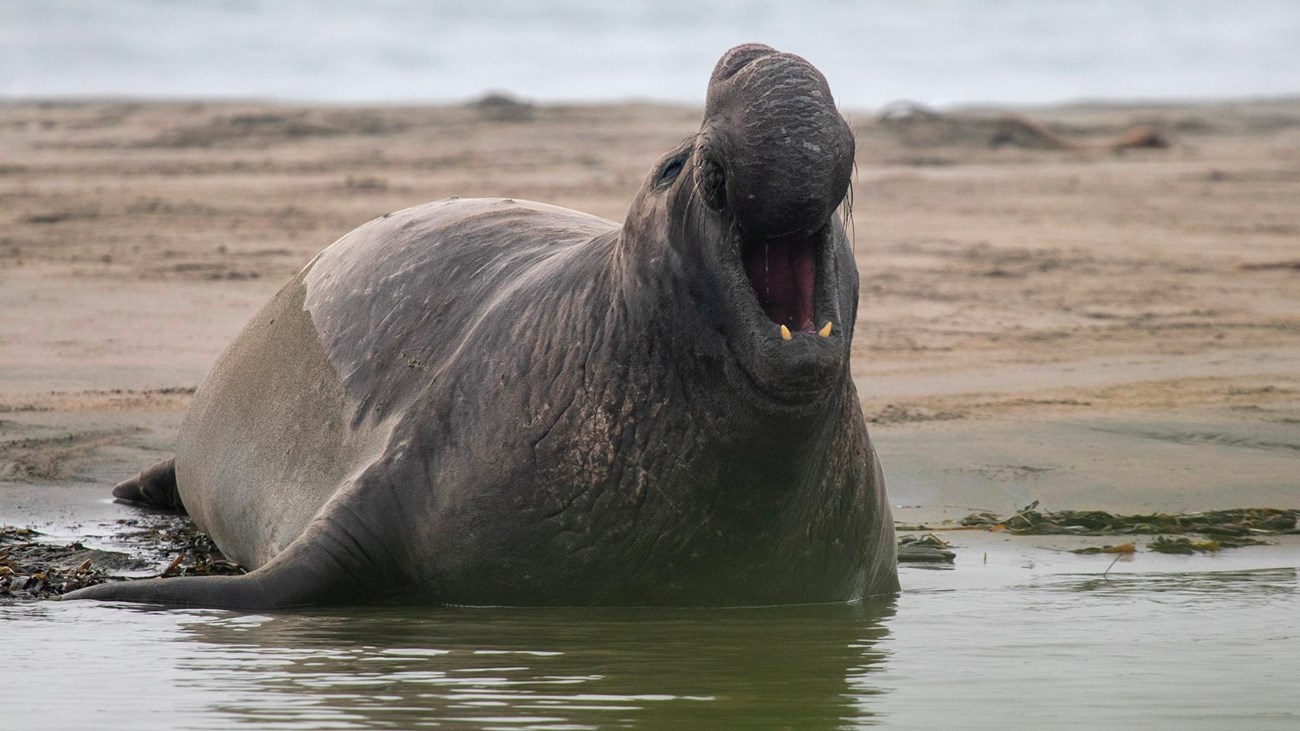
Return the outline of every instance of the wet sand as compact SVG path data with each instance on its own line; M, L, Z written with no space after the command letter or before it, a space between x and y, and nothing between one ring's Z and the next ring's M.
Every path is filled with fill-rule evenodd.
M852 219L862 290L852 371L902 520L936 519L979 509L1007 513L1036 498L1052 509L1169 510L1300 505L1300 132L1300 100L1184 106L1078 106L1022 110L1081 146L1064 150L988 144L997 110L972 110L933 126L882 122L868 113L850 114L859 142ZM508 103L429 108L296 107L256 104L84 102L0 104L0 522L39 522L17 503L37 490L107 486L166 455L193 389L229 340L281 283L330 242L376 215L446 196L502 196L545 201L621 220L626 205L657 158L699 127L697 109L646 105L528 107ZM1114 152L1091 146L1146 124L1170 140L1170 148Z

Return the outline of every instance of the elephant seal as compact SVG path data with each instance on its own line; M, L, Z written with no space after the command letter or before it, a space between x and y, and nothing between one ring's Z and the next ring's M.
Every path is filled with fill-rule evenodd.
M855 260L837 213L849 189L855 143L821 73L801 57L745 44L726 53L712 73L701 131L659 160L641 187L623 225L553 206L501 199L447 200L421 205L368 222L321 252L246 326L199 388L182 426L175 457L116 487L117 497L182 506L228 557L254 570L245 575L141 580L97 585L66 597L249 609L374 600L473 605L753 605L844 601L897 590L894 534L881 471L848 369L859 292Z

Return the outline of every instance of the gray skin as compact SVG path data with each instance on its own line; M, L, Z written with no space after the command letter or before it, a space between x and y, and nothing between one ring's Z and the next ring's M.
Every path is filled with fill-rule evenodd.
M540 204L494 199L438 201L371 220L322 252L258 314L213 367L182 427L173 467L180 502L227 556L254 570L243 576L141 580L98 585L66 597L250 609L375 600L476 605L745 605L849 601L897 590L894 534L881 471L849 372L849 356L858 299L857 267L837 212L848 190L855 145L821 74L805 60L756 44L729 50L712 73L702 130L655 165L622 224ZM760 301L770 260L773 252L801 251L816 266L811 321L794 301ZM165 504L173 480L170 461L144 471L120 493Z

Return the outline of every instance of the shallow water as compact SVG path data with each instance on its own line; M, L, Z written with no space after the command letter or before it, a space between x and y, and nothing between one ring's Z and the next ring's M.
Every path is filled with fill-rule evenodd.
M1107 570L1111 557L1077 556L993 534L959 534L956 569L903 569L904 593L880 605L688 610L355 609L255 615L72 602L0 606L5 661L0 666L0 728L255 728L316 729L460 727L476 728L765 727L1014 728L1018 727L1295 728L1300 719L1294 679L1300 668L1300 547L1294 544L1226 553L1221 557L1170 557L1145 554Z
M0 605L0 729L418 728L431 726L480 728L711 727L1068 728L1300 728L1300 536L1269 537L1272 544L1189 557L1140 552L1125 558L1074 555L1068 549L1117 539L951 531L958 562L949 570L902 568L902 595L881 605L709 610L555 610L371 608L253 615L76 602ZM1293 408L1257 412L1200 411L1122 419L1094 419L1023 426L883 430L875 436L886 461L896 519L930 523L982 509L1003 512L1039 499L1049 509L1096 507L1132 511L1294 504L1300 452L1295 445ZM104 486L164 453L144 449L93 461L72 481L56 484L0 484L0 522L36 527L50 540L132 551L117 522L139 513L108 498ZM59 426L54 413L31 415Z

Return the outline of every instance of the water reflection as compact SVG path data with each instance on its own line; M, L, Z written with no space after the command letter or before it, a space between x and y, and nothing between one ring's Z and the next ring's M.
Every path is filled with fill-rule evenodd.
M262 616L211 615L183 626L184 636L199 642L187 683L221 686L223 699L210 720L214 727L229 727L238 722L261 728L420 728L449 723L485 727L570 729L667 723L735 728L744 726L818 728L871 724L872 672L880 668L884 654L878 647L894 609L893 602L874 605L717 610L457 609L421 610L386 608Z
M896 607L815 607L757 610L416 610L389 608L253 615L197 610L148 610L138 606L43 602L1 606L0 729L93 728L99 730L274 728L452 728L764 727L818 728L871 726L880 718L889 728L1129 728L1140 718L1144 728L1300 728L1294 688L1300 654L1300 571L1293 567L1205 572L1111 573L1107 579L1041 568L1054 562L1074 567L1087 562L1037 549L1028 568L1019 554L1006 552L944 572L907 570ZM1252 554L1300 565L1290 548ZM1164 566L1205 566L1210 560L1160 558ZM1215 560L1248 566L1250 552Z
M1158 601L1163 594L1181 595L1175 599L1181 601L1199 595L1213 595L1217 601L1229 600L1254 602L1267 601L1274 596L1296 594L1300 589L1297 585L1298 572L1296 568L1270 568L1250 570L1210 572L1188 572L1141 574L1123 574L1103 577L1093 576L1082 577L1076 581L1067 580L1058 584L1058 588L1073 591L1091 592L1101 596L1121 597L1127 595Z

